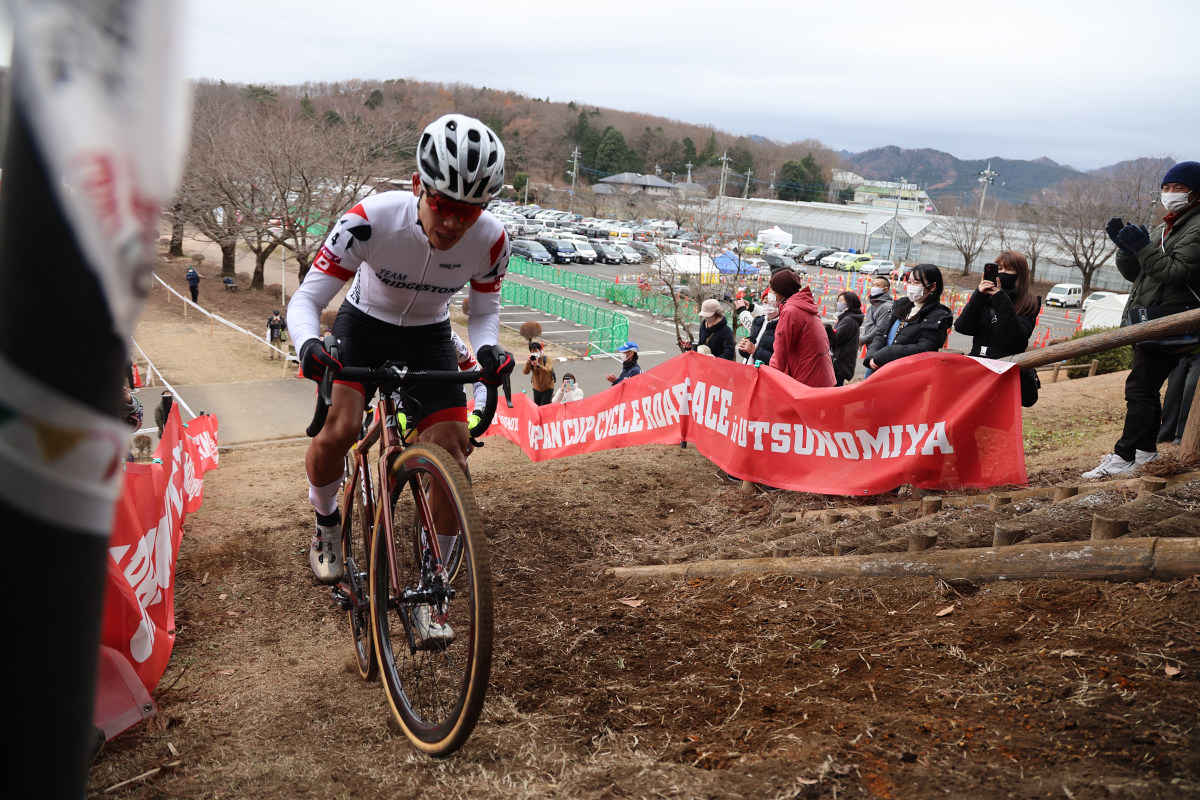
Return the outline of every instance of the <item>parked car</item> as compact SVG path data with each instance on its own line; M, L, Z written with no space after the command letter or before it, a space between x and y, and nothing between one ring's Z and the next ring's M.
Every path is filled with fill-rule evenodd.
M575 239L570 239L576 250L578 263L593 264L597 261L598 255L595 249L588 242Z
M1063 283L1054 285L1047 294L1045 301L1045 306L1078 307L1082 305L1082 286L1078 284L1069 284Z
M621 252L626 262L632 264L640 264L642 260L642 256L633 247L628 244L622 243L615 243L615 247Z
M662 254L657 245L651 242L635 240L630 243L630 247L639 252L643 257L643 261L653 261L658 259Z
M885 276L890 275L896 267L894 261L879 259L873 259L859 265L858 270L862 275L881 275Z
M576 259L576 251L572 242L548 237L538 237L534 240L542 245L550 254L556 263L573 263Z
M853 257L855 255L848 252L836 250L827 254L819 259L819 266L823 267L836 268L838 263L844 259Z
M608 264L620 264L625 263L624 255L616 247L613 243L604 240L594 239L589 241L589 243L597 254L597 261Z
M1086 312L1091 305L1108 297L1114 296L1116 292L1101 291L1097 291L1092 293L1082 302L1082 310Z
M511 241L511 250L512 254L525 258L533 263L548 264L552 263L554 259L548 250L535 240L516 238Z
M788 256L782 255L777 251L771 251L764 252L761 258L766 261L769 266L778 268L783 267L793 269L797 266L797 262Z
M741 245L740 250L747 255L762 255L764 251L764 244L757 242L749 242Z
M835 268L846 271L858 271L861 265L871 261L872 257L867 254L852 254L849 256L841 259L835 264Z
M803 263L810 265L815 265L824 257L837 252L835 248L818 247L805 253Z

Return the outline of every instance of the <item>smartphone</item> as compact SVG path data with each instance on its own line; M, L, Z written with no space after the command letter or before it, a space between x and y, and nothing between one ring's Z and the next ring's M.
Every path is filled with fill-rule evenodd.
M995 263L988 263L984 265L983 276L983 280L988 281L993 283L997 283L999 266Z

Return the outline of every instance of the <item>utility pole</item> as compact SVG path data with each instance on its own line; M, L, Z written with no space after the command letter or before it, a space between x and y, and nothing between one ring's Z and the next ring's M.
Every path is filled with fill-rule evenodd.
M747 199L751 176L752 176L753 172L751 169L748 169L746 175L746 181L743 194L743 199Z
M573 161L573 167L570 173L572 178L571 187L569 194L569 213L573 215L573 203L576 183L579 166L579 158L581 154L579 149L576 145L572 153Z
M888 253L888 260L894 260L893 255L896 232L898 221L898 213L900 205L901 193L905 183L905 178L900 176L899 183L899 187L897 190L896 204L895 208Z
M692 178L691 177L691 173L693 166L692 162L687 162L685 166L687 170L687 183L691 183Z
M998 174L990 169L990 160L986 169L980 172L978 180L983 185L983 189L979 209L979 215L982 216L982 214L988 186L993 183Z
M772 170L771 175L771 179L769 187L769 192L772 199L777 199L775 193L776 189L774 181L776 172Z
M723 197L726 184L727 173L728 167L728 163L731 159L727 156L727 150L725 150L720 160L722 163L722 167L719 184L719 191L718 196Z

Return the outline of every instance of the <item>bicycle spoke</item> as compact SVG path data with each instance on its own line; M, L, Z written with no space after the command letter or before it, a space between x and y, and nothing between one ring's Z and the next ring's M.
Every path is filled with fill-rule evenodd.
M492 631L490 575L486 554L477 544L478 512L458 465L442 450L425 445L410 448L398 457L391 493L391 527L381 526L375 541L371 577L373 587L390 586L385 610L377 592L373 615L378 649L389 702L413 743L431 755L446 755L461 745L473 728L483 701L490 664ZM434 518L430 497L437 494L448 499L453 522L459 534L459 565L453 575L432 561L433 535L428 529ZM395 570L393 580L388 580L389 547Z

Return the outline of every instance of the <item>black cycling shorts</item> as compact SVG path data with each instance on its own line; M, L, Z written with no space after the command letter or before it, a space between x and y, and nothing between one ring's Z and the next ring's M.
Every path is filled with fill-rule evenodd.
M400 362L415 370L455 371L459 369L456 351L451 339L451 325L449 321L422 326L401 327L373 318L347 302L340 307L333 326L333 332L339 347L339 361L345 366L376 368L388 361ZM462 386L455 384L418 385L412 389L405 410L410 419L416 419L418 431L441 421L467 421L466 397ZM377 385L337 380L363 394L364 409L377 390Z

